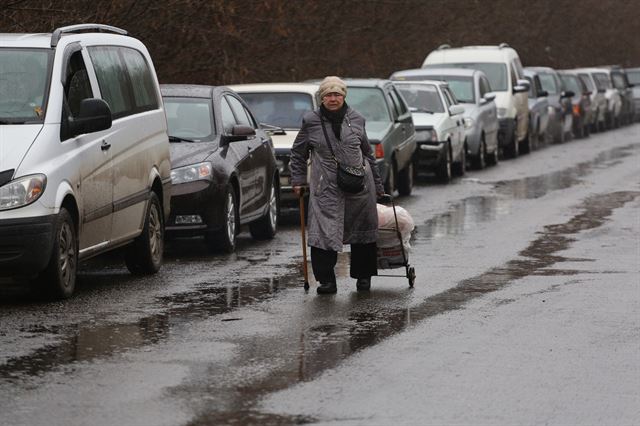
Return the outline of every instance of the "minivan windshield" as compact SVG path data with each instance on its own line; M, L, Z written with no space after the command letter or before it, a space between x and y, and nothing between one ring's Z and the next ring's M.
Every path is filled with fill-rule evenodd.
M502 63L444 63L440 64L431 64L427 65L427 68L447 68L451 67L469 69L477 69L483 71L488 78L493 91L507 91L508 87L507 72L506 64Z
M356 87L348 87L346 100L347 104L363 115L367 122L390 122L392 121L389 109L384 97L383 91L378 88Z
M245 93L238 93L248 105L251 111L260 123L267 124L280 127L284 129L300 129L302 125L302 119L304 114L309 111L313 110L313 99L311 95L306 93L292 92L249 92Z
M15 124L43 122L48 89L48 83L50 79L50 62L52 58L52 51L48 49L36 49L0 48L0 124Z
M193 98L163 97L168 126L169 136L176 141L197 142L212 141L215 136L215 128L213 122L212 104L210 99L206 98Z
M410 107L415 108L418 112L441 113L445 112L445 110L440 97L435 86L430 84L399 84L395 87L400 91Z

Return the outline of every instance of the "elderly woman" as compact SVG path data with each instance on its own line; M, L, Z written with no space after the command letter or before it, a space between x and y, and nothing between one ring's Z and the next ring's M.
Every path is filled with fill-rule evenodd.
M293 190L301 197L303 187L308 184L310 192L308 218L308 243L311 248L311 260L313 273L319 285L316 291L320 294L332 294L337 292L335 270L337 252L342 251L344 244L351 244L350 276L356 279L357 290L366 291L370 289L371 276L377 275L377 249L376 244L378 228L376 201L384 192L382 184L365 130L365 120L360 114L348 106L345 100L347 89L345 82L338 77L328 76L322 82L319 87L320 109L304 114L302 127L292 147L290 165ZM343 191L337 184L337 162L343 165L364 168L364 189L355 193ZM311 182L307 182L307 159L311 158Z

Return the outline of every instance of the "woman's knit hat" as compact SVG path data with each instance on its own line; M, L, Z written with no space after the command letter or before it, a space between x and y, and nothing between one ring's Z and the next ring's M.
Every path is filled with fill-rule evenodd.
M338 93L346 96L347 92L347 88L346 84L343 80L336 76L326 76L320 84L318 92L321 100L325 96L330 93Z

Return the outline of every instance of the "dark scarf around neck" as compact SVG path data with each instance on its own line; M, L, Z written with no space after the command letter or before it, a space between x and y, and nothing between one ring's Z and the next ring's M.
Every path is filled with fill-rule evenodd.
M320 109L322 116L328 120L331 124L332 129L337 139L340 140L341 126L347 111L348 107L347 103L345 101L343 105L339 110L335 111L331 111L326 108L323 104L320 105Z

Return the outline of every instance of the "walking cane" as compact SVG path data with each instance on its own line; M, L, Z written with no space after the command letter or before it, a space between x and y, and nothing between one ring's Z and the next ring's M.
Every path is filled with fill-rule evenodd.
M303 264L304 282L304 286L305 292L309 290L308 272L307 259L306 248L305 225L305 216L304 199L305 187L300 187L299 202L300 218L301 228L302 246L303 256Z

